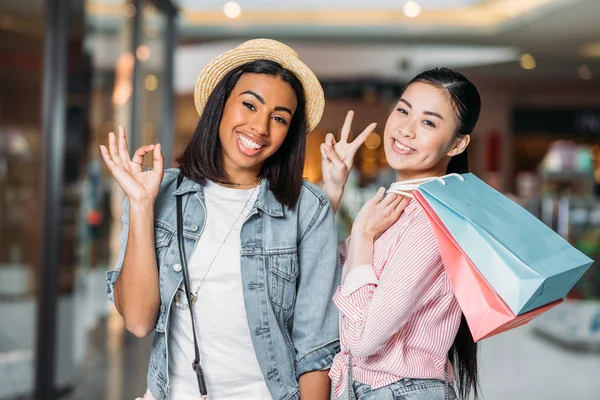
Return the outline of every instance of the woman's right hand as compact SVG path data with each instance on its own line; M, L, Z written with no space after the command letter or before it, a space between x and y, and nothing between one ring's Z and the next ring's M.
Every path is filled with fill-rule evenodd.
M109 134L109 145L107 150L106 146L100 145L100 148L104 161L117 182L126 194L130 202L135 203L139 203L154 202L159 190L163 175L163 168L164 162L160 148L160 144L143 146L136 150L132 159L129 155L125 130L123 126L119 126L119 142L117 147L115 135L112 131ZM142 171L143 158L148 152L153 152L153 167L152 170Z

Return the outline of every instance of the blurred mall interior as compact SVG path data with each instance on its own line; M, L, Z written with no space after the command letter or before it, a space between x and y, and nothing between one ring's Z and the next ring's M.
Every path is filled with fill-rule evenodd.
M483 99L482 115L472 138L469 155L473 172L495 188L510 196L590 257L600 259L600 0L311 0L297 1L243 0L0 0L0 399L131 399L143 395L151 338L138 339L126 332L121 319L105 297L105 272L111 268L117 251L123 193L110 178L97 148L120 123L126 127L132 148L158 141L172 166L198 121L192 94L197 74L214 56L250 38L267 37L284 41L296 50L322 81L327 101L323 120L309 136L305 176L314 183L321 180L319 146L328 132L338 133L347 110L355 110L354 129L359 132L372 121L379 125L361 149L338 218L339 236L344 237L361 204L381 185L388 185L395 178L387 166L380 137L388 114L406 81L426 67L449 66L462 72L477 84ZM572 291L565 303L526 326L481 342L481 387L484 400L592 400L600 398L600 266L596 263Z

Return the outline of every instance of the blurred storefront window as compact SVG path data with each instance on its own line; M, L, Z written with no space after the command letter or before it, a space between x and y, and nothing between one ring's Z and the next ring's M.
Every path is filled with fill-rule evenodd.
M69 28L66 43L64 110L64 162L60 203L60 224L54 231L60 242L60 257L55 297L56 317L53 323L56 328L54 351L41 353L54 359L55 370L47 372L57 392L37 393L36 398L53 398L59 393L77 392L78 386L93 378L83 374L85 365L98 354L90 354L92 333L102 323L101 331L111 332L111 327L102 322L111 310L106 300L104 276L113 261L116 234L120 229L120 208L123 198L121 190L109 180L97 146L106 142L108 133L122 124L129 130L132 145L159 141L170 136L159 134L165 126L165 111L172 112L172 78L164 74L172 74L172 50L166 44L174 39L174 6L168 1L122 1L105 2L88 1L64 3ZM36 346L43 342L43 327L37 326L41 269L48 267L40 259L44 202L41 191L46 163L42 137L42 88L44 84L44 68L48 68L44 45L49 29L55 29L46 17L50 2L25 1L21 2L1 2L0 11L0 322L0 399L32 396L36 391ZM108 338L108 348L121 346L124 336L122 326L118 322L112 339ZM118 380L113 380L113 398L121 398ZM137 45L134 49L134 27L138 29ZM100 355L104 356L105 343L101 342ZM60 101L60 93L55 93L53 100Z

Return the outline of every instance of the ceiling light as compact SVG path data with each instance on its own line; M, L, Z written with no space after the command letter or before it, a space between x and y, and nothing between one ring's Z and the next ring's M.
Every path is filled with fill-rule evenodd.
M148 91L155 91L158 87L158 80L156 76L152 74L150 74L146 76L145 81L145 86Z
M130 18L136 15L136 9L135 5L131 4L128 4L124 7L123 12L124 16Z
M119 57L115 66L115 82L113 92L112 100L115 105L122 105L126 103L130 97L132 92L132 76L135 59L132 53L126 52Z
M592 79L592 72L589 66L587 65L581 65L578 69L578 74L580 78L584 80L588 80Z
M150 56L150 50L149 46L144 44L145 45L140 45L137 49L136 54L137 58L141 61L144 62L148 60Z
M371 133L367 138L365 141L365 146L369 149L374 150L378 148L380 146L381 142L381 137L376 133Z
M233 19L237 18L240 16L241 12L241 8L239 4L234 1L230 1L225 3L223 7L223 11L226 17Z
M520 65L523 69L530 70L535 68L537 64L535 58L529 53L524 53L520 58Z
M417 2L413 1L408 1L404 4L403 9L403 11L406 16L410 18L415 18L419 16L421 12L421 8L419 4Z

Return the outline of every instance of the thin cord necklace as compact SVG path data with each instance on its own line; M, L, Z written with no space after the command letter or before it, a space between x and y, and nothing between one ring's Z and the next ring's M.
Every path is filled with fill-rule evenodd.
M202 279L200 283L194 292L191 302L191 305L194 305L198 298L199 291L205 283L206 278L212 267L217 257L228 238L230 234L236 225L238 221L246 209L250 200L254 195L258 187L257 185L254 189L246 201L240 212L233 223L212 259L207 270ZM179 301L179 288L175 295L175 304L178 308L182 309L186 309L190 306L183 304Z

